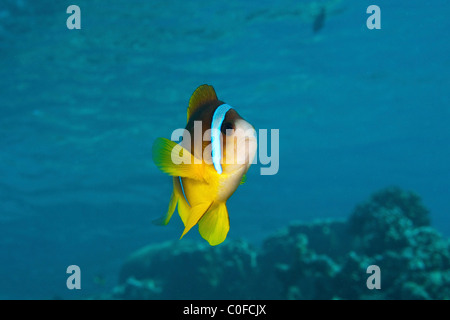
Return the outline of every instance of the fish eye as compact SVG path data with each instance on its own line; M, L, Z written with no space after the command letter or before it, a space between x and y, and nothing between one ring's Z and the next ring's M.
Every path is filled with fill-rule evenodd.
M222 133L227 134L227 130L229 130L234 130L234 126L233 123L227 121L226 123L225 121L222 127ZM228 131L228 135L230 132Z

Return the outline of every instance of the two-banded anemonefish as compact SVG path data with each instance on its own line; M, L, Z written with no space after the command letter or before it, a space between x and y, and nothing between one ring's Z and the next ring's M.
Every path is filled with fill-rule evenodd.
M177 207L180 216L185 228L180 239L195 225L198 223L199 233L212 246L220 244L225 240L230 227L229 219L226 202L239 186L246 181L245 175L255 157L257 145L256 133L253 127L238 114L235 109L221 101L217 98L214 88L208 85L202 85L196 89L190 99L187 111L187 124L180 144L164 138L158 138L153 145L152 154L153 160L159 169L173 177L173 189L167 213L153 222L160 225L167 225ZM201 141L196 141L195 137L200 137ZM201 132L194 132L199 129L201 123Z

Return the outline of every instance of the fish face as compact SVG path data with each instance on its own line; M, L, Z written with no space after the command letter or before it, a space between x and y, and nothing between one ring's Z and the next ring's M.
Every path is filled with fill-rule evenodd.
M232 120L225 120L222 126L223 152L222 166L225 173L231 173L235 171L243 171L244 174L247 171L254 159L256 153L257 145L256 131L252 125L238 115L236 111L230 109L230 112L234 112L237 116L232 116Z

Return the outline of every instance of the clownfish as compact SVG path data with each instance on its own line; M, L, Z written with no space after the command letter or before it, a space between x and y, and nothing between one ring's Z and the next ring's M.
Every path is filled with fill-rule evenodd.
M177 206L179 215L184 225L184 230L180 239L194 226L198 224L199 234L212 246L218 245L226 239L230 226L226 202L241 184L245 182L247 172L256 154L257 144L256 132L252 125L243 119L233 107L219 100L213 87L209 85L202 85L197 88L190 98L187 113L187 122L180 144L164 138L156 138L152 148L152 157L155 164L160 170L173 177L173 190L167 212L153 223L160 225L167 225Z

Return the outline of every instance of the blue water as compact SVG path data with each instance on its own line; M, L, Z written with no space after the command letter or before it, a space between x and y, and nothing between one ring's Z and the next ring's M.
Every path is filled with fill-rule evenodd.
M417 192L431 213L432 225L445 236L450 235L448 192L450 188L450 81L449 2L444 0L407 2L331 0L327 1L151 1L101 0L52 1L2 0L0 11L0 298L80 298L110 290L116 284L120 266L131 252L145 245L178 238L184 228L177 217L164 229L150 223L166 211L171 191L171 180L155 167L151 159L151 145L156 137L170 137L172 130L185 126L188 99L197 86L206 83L214 86L220 99L232 105L257 129L280 129L280 169L275 176L260 176L260 163L251 167L247 181L228 202L231 225L228 239L243 239L257 245L268 235L294 221L309 221L322 218L346 218L356 205L378 189L393 185ZM82 269L82 290L70 291L66 288L66 267L74 263ZM68 30L66 9L72 3L81 7L82 30ZM382 30L368 30L366 9L372 3L381 7ZM318 3L326 6L328 11L323 28L314 34L312 29L314 6ZM202 241L197 231L192 230L185 238Z

